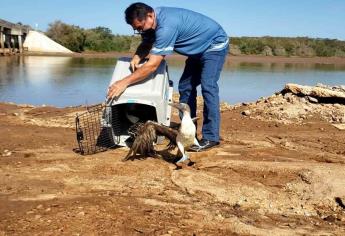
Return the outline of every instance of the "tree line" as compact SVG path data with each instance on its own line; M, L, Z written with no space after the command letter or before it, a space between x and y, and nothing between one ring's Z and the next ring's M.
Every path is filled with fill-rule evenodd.
M109 51L126 52L130 50L130 47L133 40L131 36L113 35L110 29L105 27L98 27L90 29L83 29L78 26L72 25L67 24L60 21L56 21L48 25L49 26L47 30L46 35L55 41L69 49L75 52L83 52L88 51L105 52Z
M327 57L336 56L341 57L345 57L345 41L341 41L336 39L326 39L302 37L274 37L267 36L263 37L230 37L230 49L229 53L233 55L255 55L278 56L294 56L315 57L313 56ZM87 51L104 52L112 51L121 52L133 52L139 44L141 39L139 36L114 35L109 28L103 27L98 27L90 29L84 29L74 25L70 25L60 21L56 21L48 25L47 36L69 49L75 52L83 52Z

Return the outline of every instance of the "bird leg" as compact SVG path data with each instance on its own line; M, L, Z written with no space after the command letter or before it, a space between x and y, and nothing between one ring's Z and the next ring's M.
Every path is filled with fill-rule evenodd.
M177 141L177 145L179 150L183 155L182 158L178 160L175 164L184 162L185 161L189 159L188 155L186 154L183 146L182 143L178 142Z
M153 152L149 152L148 155L148 156L162 160L164 160L163 156L158 153L154 151Z
M132 155L133 154L133 150L131 148L130 150L126 156L126 157L122 159L123 162L128 161Z
M199 146L197 147L201 147L197 139L195 137L194 140L194 145Z
M182 158L178 160L175 164L177 164L185 162L185 161L189 160L189 156L187 154L183 154Z

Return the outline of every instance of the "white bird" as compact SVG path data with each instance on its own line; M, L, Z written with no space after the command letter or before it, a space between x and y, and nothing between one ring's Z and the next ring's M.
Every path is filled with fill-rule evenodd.
M176 108L182 112L181 124L176 139L176 143L178 147L178 148L182 154L182 158L178 161L175 163L180 163L185 161L189 159L188 154L187 156L186 149L187 149L193 145L195 145L200 146L196 138L196 127L192 118L191 118L189 105L184 103L172 103L170 105Z
M138 153L145 155L153 156L157 156L155 152L153 144L157 141L157 136L162 135L169 139L169 149L171 149L176 146L177 146L182 156L176 163L177 164L181 163L189 159L186 151L190 146L195 145L200 146L195 136L196 134L196 129L195 125L193 121L198 118L191 118L190 111L188 104L182 103L170 103L169 105L178 109L182 112L181 123L178 131L173 129L157 123L153 121L148 121L145 123L140 123L136 124L130 132L134 141L130 150L124 160L128 160L133 154L134 156Z

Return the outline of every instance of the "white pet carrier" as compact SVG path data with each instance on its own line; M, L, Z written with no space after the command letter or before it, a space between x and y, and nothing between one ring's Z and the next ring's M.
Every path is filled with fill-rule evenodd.
M162 62L156 71L143 81L129 86L121 96L117 99L108 100L105 105L101 104L89 107L87 111L81 114L76 116L76 134L80 153L84 155L92 154L103 151L115 146L129 146L133 140L130 139L129 129L138 122L145 122L149 120L155 121L166 126L170 126L171 108L168 103L172 101L172 96L173 88L172 83L169 79L166 61ZM118 60L111 80L110 85L126 76L131 74L130 67L130 58L120 58ZM162 141L163 137L159 137L158 142Z
M173 87L168 75L167 65L165 61L162 62L156 71L143 81L129 86L119 98L108 101L106 105L104 125L111 128L113 141L116 145L127 146L127 141L129 137L128 130L132 125L138 122L144 122L148 120L152 120L167 126L170 126L171 108L172 107L167 104L172 101ZM130 65L130 58L120 58L118 60L109 86L115 82L131 74Z

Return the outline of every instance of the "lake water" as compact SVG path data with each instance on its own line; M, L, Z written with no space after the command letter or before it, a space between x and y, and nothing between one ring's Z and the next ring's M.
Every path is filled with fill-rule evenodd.
M40 105L44 104L61 107L100 103L104 101L106 93L116 62L116 58L80 58L37 56L0 57L0 101ZM219 84L221 100L231 104L254 101L261 97L269 96L283 88L286 83L296 83L304 85L315 85L319 83L331 85L345 85L345 65L299 64L275 63L233 63L229 61L224 67ZM180 60L169 60L169 74L174 83L174 88L176 92L179 77L183 70L184 62Z

